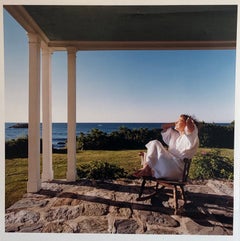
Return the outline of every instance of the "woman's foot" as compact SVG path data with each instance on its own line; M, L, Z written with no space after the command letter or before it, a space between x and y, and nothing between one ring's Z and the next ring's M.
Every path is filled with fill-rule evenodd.
M136 172L132 174L134 177L141 177L141 172L142 170L141 169Z
M134 173L133 174L134 177L140 177L147 176L151 176L152 174L151 168L147 165L145 167L141 169Z

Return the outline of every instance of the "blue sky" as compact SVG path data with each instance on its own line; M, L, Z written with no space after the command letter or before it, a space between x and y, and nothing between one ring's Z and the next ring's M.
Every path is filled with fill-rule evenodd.
M78 51L77 56L77 122L157 122L174 121L182 113L187 113L193 115L199 120L210 122L231 122L234 118L235 68L235 50L212 50L160 51ZM5 120L10 122L27 121L28 115L28 40L25 30L4 10L5 81ZM55 52L52 56L53 116L53 122L63 122L67 120L67 57L66 52Z

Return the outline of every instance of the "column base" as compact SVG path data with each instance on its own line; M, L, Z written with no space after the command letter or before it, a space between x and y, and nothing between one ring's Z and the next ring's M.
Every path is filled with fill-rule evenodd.
M43 172L41 177L42 179L41 178L42 182L45 182L52 181L54 177L53 170L51 170L47 172Z
M75 182L76 180L76 171L68 171L67 174L67 181L70 182Z
M34 193L38 192L41 188L41 179L37 181L28 181L27 184L27 192Z

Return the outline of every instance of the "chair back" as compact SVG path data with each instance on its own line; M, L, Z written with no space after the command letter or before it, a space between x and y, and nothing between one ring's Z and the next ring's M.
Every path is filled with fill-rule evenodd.
M190 167L191 163L191 159L184 158L183 160L184 162L184 170L183 171L182 182L186 182L188 178Z

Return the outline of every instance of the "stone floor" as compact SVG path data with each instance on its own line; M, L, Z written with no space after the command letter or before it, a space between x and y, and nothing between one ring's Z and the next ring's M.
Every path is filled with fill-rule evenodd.
M60 180L49 183L43 183L42 190L35 194L25 194L23 198L6 210L5 219L5 232L31 232L58 233L62 232L69 233L110 233L133 234L179 234L214 235L232 235L233 229L233 183L211 180L202 183L193 183L186 186L186 193L188 201L184 208L182 200L179 201L180 208L178 215L174 215L172 195L172 191L166 188L158 191L156 195L150 195L154 192L153 183L148 183L141 201L137 201L141 180L126 180L108 181L97 181L83 180L73 183L68 183Z

